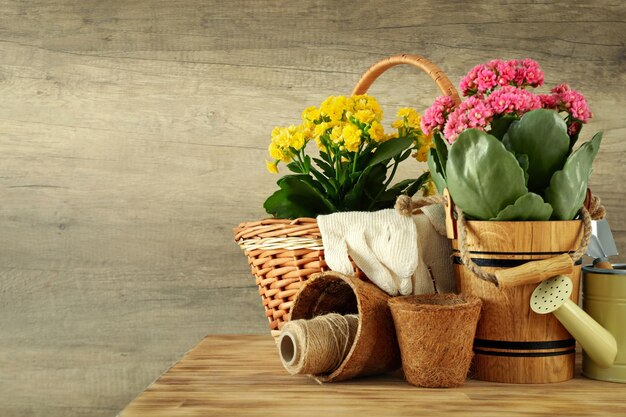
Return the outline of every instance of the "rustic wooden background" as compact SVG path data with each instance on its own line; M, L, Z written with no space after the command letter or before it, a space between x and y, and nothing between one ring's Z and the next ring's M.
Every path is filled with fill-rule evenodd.
M134 1L122 0L24 1L0 0L0 416L112 416L207 333L266 333L266 323L245 260L232 240L231 228L240 221L262 218L261 202L274 188L275 177L264 171L269 132L274 125L297 123L300 111L331 94L348 93L362 72L376 60L399 52L419 53L440 64L455 82L474 64L493 58L533 57L543 64L549 86L565 80L586 94L596 115L585 136L601 128L606 133L591 185L605 201L620 249L626 253L626 145L624 49L626 9L622 1L397 1L386 4L376 1ZM390 111L404 104L424 109L437 93L429 79L412 68L397 68L385 75L372 89Z

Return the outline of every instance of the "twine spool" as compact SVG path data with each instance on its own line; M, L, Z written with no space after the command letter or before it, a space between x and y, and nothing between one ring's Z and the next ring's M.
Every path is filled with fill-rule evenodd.
M284 326L278 343L281 360L286 370L291 374L310 374L314 375L330 373L339 367L352 347L357 332L359 321L359 314L343 315L332 313L319 316L309 320L294 320L289 322Z

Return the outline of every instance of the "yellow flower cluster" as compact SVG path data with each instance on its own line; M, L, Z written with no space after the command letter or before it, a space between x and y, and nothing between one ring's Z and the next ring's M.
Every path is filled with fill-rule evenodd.
M406 134L410 132L416 136L416 143L419 147L417 151L413 156L420 162L426 162L427 160L429 150L434 146L432 138L432 135L425 135L422 131L420 125L421 117L417 111L411 108L400 108L397 114L398 119L392 123L392 127Z
M379 104L374 97L367 95L359 95L351 97L337 96L330 96L318 107L309 107L302 114L304 124L314 129L314 137L319 148L324 151L328 151L328 144L340 150L345 150L349 152L358 152L362 145L371 142L381 143L388 139L381 124L383 113Z
M273 162L266 161L267 169L273 173L278 173L277 164L282 161L286 163L291 161L296 153L303 149L312 136L312 132L304 125L296 126L292 125L288 127L275 127L272 132L271 137L271 142L268 150Z
M420 116L414 109L403 108L398 111L398 119L391 125L399 132L387 135L381 123L383 115L382 109L374 97L367 95L358 95L353 97L337 96L330 96L318 107L312 106L305 109L302 114L302 124L297 126L277 127L272 131L269 153L273 161L267 163L268 170L274 173L278 172L278 162L288 163L298 156L310 140L314 139L319 149L332 155L345 152L355 153L369 145L375 146L388 140L409 134L414 135L419 148L414 156L420 161L426 161L428 150L432 145L432 138L424 135L420 128Z

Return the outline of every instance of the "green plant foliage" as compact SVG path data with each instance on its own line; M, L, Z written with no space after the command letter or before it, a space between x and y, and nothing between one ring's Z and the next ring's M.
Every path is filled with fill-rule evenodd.
M545 192L545 200L550 203L554 210L552 218L556 220L569 220L573 219L584 202L588 181L592 171L592 164L594 159L597 154L602 138L602 132L595 135L590 141L585 143L569 156L562 170L555 172L550 181L550 185Z
M525 185L524 172L514 155L508 151L498 139L482 131L474 129L468 129L462 133L450 149L446 166L446 180L452 199L470 217L481 220L486 220L494 218L506 207L515 203L518 198L525 195L528 191Z
M496 221L542 221L549 220L552 214L553 210L550 204L544 202L541 196L530 192L516 199L515 203L506 207L494 218L490 219Z
M444 140L439 133L438 133L433 136L433 140L439 163L441 170L440 172L444 179L446 175L445 172L445 167L447 163L448 155L448 149L446 144Z
M503 142L507 149L516 154L525 154L528 159L528 187L532 192L541 193L547 187L554 172L562 169L568 156L570 142L565 121L554 110L538 109L524 114L519 121L511 123L506 134L504 135Z
M280 189L273 193L264 203L265 210L276 217L283 218L314 217L321 214L350 210L369 211L392 207L397 197L402 194L413 195L431 179L427 173L416 179L408 179L391 186L398 164L409 157L415 146L413 137L401 137L386 141L374 149L364 149L354 160L343 163L331 157L328 153L320 152L320 158L311 159L305 155L301 161L289 163L286 167L296 174L283 177L277 183Z
M506 115L499 118L494 119L491 124L491 129L489 133L499 139L502 140L508 130L510 126L514 121L518 120L517 116L511 115Z
M335 207L326 197L323 190L309 175L290 175L281 178L277 183L280 189L271 195L264 203L264 207L267 212L275 214L277 217L288 218L309 217L317 213L321 213L326 214L334 211Z
M432 178L439 193L442 194L447 185L446 181L443 175L443 169L441 164L436 149L430 149L428 157L428 167Z

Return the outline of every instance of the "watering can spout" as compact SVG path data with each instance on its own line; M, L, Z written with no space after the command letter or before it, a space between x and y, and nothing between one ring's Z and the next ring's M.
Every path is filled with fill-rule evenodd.
M555 316L568 331L580 344L589 358L601 368L607 368L612 366L616 358L618 351L617 342L613 335L604 328L569 298L573 287L572 282L568 276L560 275L549 280L545 281L536 288L531 298L531 307L534 312L541 314L553 313Z
M554 312L555 316L580 344L590 359L602 368L607 368L613 365L618 351L616 339L609 332L577 305L569 299L559 309Z

